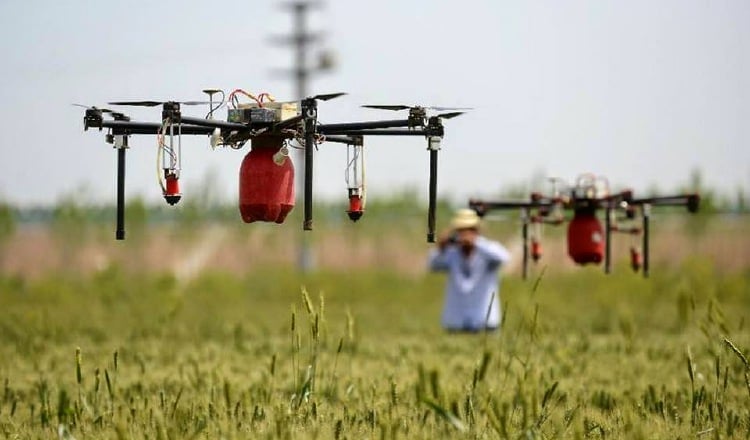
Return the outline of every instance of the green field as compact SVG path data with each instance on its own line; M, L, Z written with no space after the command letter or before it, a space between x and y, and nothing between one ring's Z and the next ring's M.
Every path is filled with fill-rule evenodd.
M708 260L694 257L673 268L655 268L653 278L645 280L620 267L609 277L593 270L536 272L536 279L523 282L516 276L505 277L502 292L504 321L499 335L446 335L439 327L443 277L436 275L410 275L391 270L325 270L305 278L281 266L253 270L243 275L211 269L183 284L167 273L134 273L113 265L92 273L38 276L6 275L0 281L0 375L0 430L5 438L68 438L337 438L750 438L750 322L750 271L720 271Z
M504 318L500 333L472 335L445 334L439 324L444 277L425 272L424 213L411 199L397 205L376 205L356 226L342 220L342 207L320 207L310 243L317 255L318 271L306 276L294 270L299 218L282 225L238 225L234 208L215 218L185 210L174 220L132 208L127 242L112 241L110 209L97 221L90 208L58 209L49 223L20 223L0 243L0 431L5 439L74 439L409 438L664 438L750 438L750 253L750 228L744 216L725 216L712 220L664 215L655 218L652 277L647 281L627 268L628 237L616 237L614 274L603 275L600 268L575 268L565 259L564 229L545 231L545 256L528 281L520 280L518 264L506 269L500 294ZM512 219L487 224L486 232L518 253L518 222ZM441 205L440 222L448 222L449 208Z

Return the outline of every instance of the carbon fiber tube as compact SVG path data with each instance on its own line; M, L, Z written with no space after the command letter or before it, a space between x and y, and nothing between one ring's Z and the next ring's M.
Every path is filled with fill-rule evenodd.
M343 130L329 131L323 134L329 135L332 134L338 135L361 136L430 136L435 135L439 132L428 128L418 128L414 129L369 129L347 130Z
M649 228L650 206L649 204L644 204L642 208L643 225L643 240L642 244L643 250L643 272L644 278L648 278L649 274Z
M529 233L528 235L529 221L529 212L527 208L522 208L522 246L523 250L522 271L522 279L526 280L528 275L528 241Z
M305 132L304 191L304 213L303 230L309 231L313 229L313 167L316 129L315 125L317 113L317 102L313 99L308 99L303 102L302 109L305 116Z
M125 240L125 221L124 217L125 209L125 175L126 153L126 144L117 149L117 189L116 212L116 240ZM124 141L127 142L126 136Z
M429 186L428 224L427 241L429 243L434 243L435 241L436 205L437 189L438 156L438 150L430 149L430 163Z
M606 274L611 273L611 220L612 208L610 203L608 203L605 210L605 253L604 270Z
M318 131L322 134L329 134L337 132L356 130L381 129L386 128L409 127L410 122L407 118L402 120L365 121L361 122L346 123L324 124L318 125Z

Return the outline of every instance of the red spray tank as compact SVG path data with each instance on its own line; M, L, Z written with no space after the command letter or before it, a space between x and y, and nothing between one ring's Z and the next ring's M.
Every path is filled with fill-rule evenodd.
M239 208L243 221L247 223L258 221L283 223L289 212L293 209L295 197L294 190L294 167L285 147L283 138L272 136L260 136L252 139L252 149L243 159L240 170L239 195Z
M597 264L603 261L605 240L603 228L593 209L583 209L575 211L574 218L570 221L567 233L568 249L568 253L572 260L579 264L583 265L591 263Z

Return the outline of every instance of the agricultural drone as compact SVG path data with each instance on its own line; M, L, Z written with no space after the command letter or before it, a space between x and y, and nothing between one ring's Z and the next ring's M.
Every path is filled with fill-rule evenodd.
M641 235L642 241L639 247L635 242L630 249L630 262L634 271L642 270L644 277L649 276L649 220L653 206L686 206L689 212L694 213L699 209L699 194L687 194L670 196L635 198L631 189L610 194L608 181L603 177L584 173L578 177L574 186L567 186L559 179L552 179L553 189L551 197L537 192L531 193L529 201L494 201L470 199L469 206L482 216L493 210L521 209L523 258L522 275L527 278L529 254L535 263L542 257L542 249L540 241L542 224L560 225L568 221L567 240L568 254L573 261L580 265L604 263L605 274L611 271L611 236L613 232L627 233L635 238ZM604 228L597 216L598 211L604 209ZM573 218L566 218L565 210L573 210ZM533 228L529 244L529 226Z
M364 136L424 136L429 154L429 200L427 241L434 242L435 236L438 153L444 133L443 121L460 115L467 109L397 105L366 105L362 107L395 111L408 110L408 117L400 119L322 124L318 122L318 102L341 97L344 93L323 94L305 98L300 101L279 102L266 92L256 96L239 88L228 94L218 89L205 89L209 101L116 101L108 104L119 106L162 107L160 122L135 122L123 113L108 109L85 106L84 131L90 128L107 129L106 141L117 149L117 190L116 239L123 240L125 236L124 221L125 155L131 135L155 135L157 140L157 173L163 196L168 204L173 205L181 199L179 180L181 176L182 136L196 135L209 137L211 148L222 146L240 150L248 140L252 150L244 157L240 170L239 208L243 221L250 223L257 221L282 223L294 205L294 167L288 156L290 147L304 150L304 230L313 230L313 170L314 152L323 141L346 144L346 178L349 207L347 214L352 221L357 221L364 213L366 201L364 143ZM206 117L191 117L182 114L182 106L209 105ZM227 107L227 120L214 120L214 113L222 107ZM428 114L428 109L443 113ZM222 99L213 99L218 93Z

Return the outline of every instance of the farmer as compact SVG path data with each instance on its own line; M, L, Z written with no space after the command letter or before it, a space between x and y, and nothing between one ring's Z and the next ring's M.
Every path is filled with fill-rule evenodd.
M445 291L445 299L441 325L448 331L469 332L478 332L484 330L496 330L500 323L499 282L499 268L510 260L510 254L501 244L480 235L480 219L472 209L461 209L456 212L451 224L451 228L440 236L436 248L431 251L429 258L430 271L446 271L448 275Z

